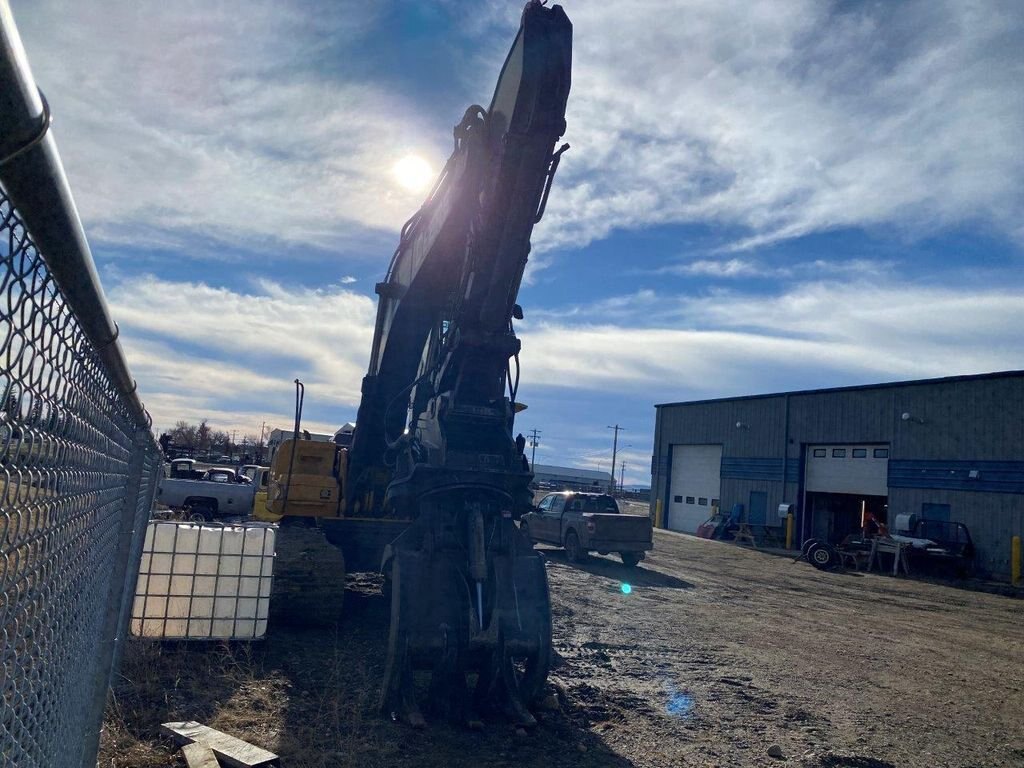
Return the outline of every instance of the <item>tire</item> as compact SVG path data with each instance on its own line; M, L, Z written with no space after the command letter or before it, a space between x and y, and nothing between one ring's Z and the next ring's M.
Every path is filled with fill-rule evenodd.
M812 546L819 544L818 540L814 538L809 538L803 543L801 550L801 555L806 559L810 550Z
M566 535L564 544L567 560L574 563L579 563L585 558L586 553L582 551L578 536L575 531L570 530Z
M624 565L628 567L633 567L637 566L643 557L642 553L636 552L620 552L619 555Z
M530 535L529 526L524 520L520 524L519 529L521 533L532 546L534 542Z
M813 566L819 570L826 571L832 570L838 566L840 559L837 551L829 545L817 542L809 548L807 555L808 560Z

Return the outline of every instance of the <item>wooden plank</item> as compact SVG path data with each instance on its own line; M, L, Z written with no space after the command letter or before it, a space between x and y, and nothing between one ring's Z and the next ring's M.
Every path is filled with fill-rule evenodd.
M253 768L270 763L278 759L278 755L234 737L203 725L194 721L165 723L161 725L161 732L179 744L197 742L211 749L223 763L234 768Z
M217 759L213 751L205 745L198 742L193 742L184 745L181 751L186 761L188 768L220 768L220 764Z

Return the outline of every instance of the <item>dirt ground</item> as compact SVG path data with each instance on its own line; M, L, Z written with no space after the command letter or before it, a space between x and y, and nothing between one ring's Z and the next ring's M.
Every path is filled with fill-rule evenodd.
M283 767L483 766L635 768L792 765L813 768L860 768L1024 765L1024 604L1018 599L968 591L948 585L871 574L818 572L809 565L723 543L658 532L655 552L635 570L612 558L594 557L580 566L569 565L559 550L546 550L554 610L555 667L550 679L560 707L542 713L540 726L526 735L499 721L478 734L437 722L421 732L378 718L373 707L384 661L387 611L374 578L350 578L345 621L335 632L276 632L262 642L245 645L130 644L108 716L99 766L143 768L185 764L156 733L161 721L195 719L280 753Z

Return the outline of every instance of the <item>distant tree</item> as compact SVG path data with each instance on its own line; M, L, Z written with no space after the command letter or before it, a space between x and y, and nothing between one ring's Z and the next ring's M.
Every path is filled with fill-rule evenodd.
M207 419L203 419L196 429L196 447L199 451L204 453L209 451L211 447L211 428L209 427Z
M228 432L220 430L212 430L210 436L210 441L211 449L215 452L219 452L230 455L231 454L230 435Z
M172 442L177 446L195 450L198 446L197 427L183 420L177 421L174 427L170 432Z

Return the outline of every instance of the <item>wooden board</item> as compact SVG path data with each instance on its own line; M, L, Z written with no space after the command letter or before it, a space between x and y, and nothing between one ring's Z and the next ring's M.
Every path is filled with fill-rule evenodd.
M278 755L193 721L187 722L169 722L161 725L161 732L179 744L199 743L209 748L225 764L234 768L251 768L268 764L278 759Z
M192 742L183 746L181 751L186 761L188 768L220 768L220 764L217 759L213 751L205 745L198 742Z

